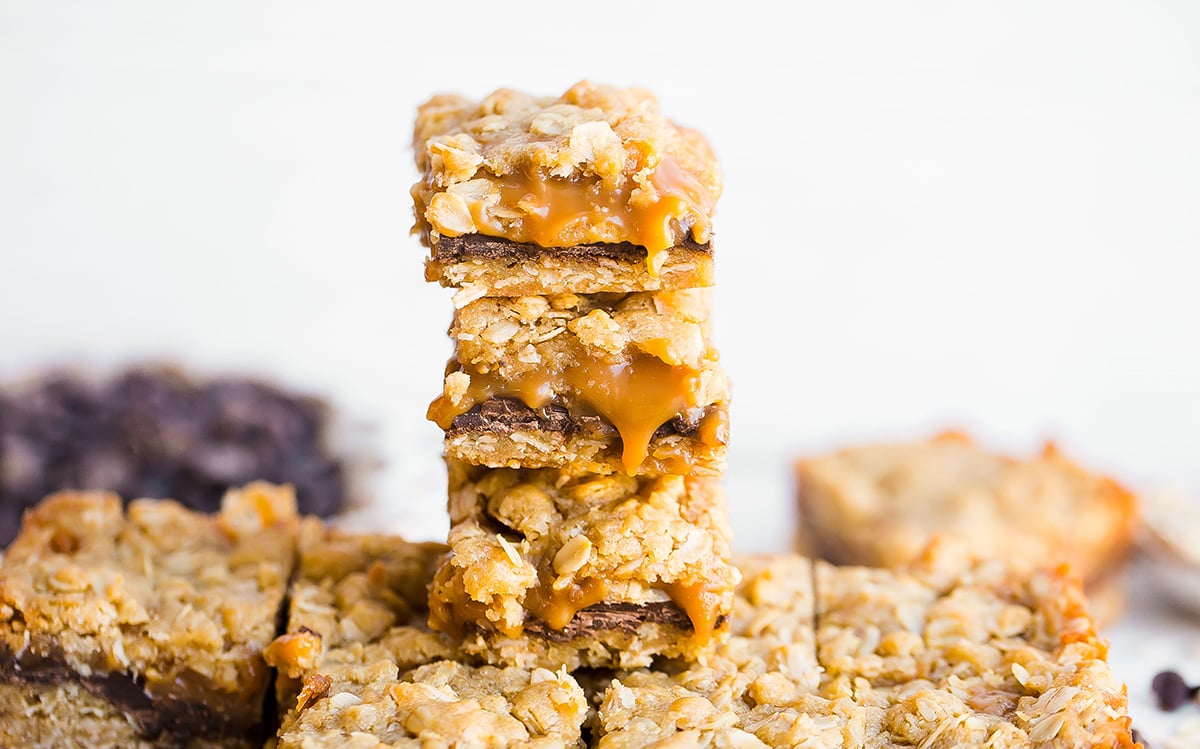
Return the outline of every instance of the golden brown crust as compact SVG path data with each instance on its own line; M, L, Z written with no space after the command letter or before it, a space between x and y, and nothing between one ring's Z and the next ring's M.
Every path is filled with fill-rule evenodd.
M407 670L439 659L456 658L456 646L427 628L427 589L439 559L448 549L442 544L409 542L394 536L343 533L308 520L300 533L300 556L283 634L275 639L265 653L268 664L278 669L276 692L284 727L295 721L301 693L312 674L323 673L336 664L391 663L393 669Z
M1109 478L1095 475L1067 459L1052 443L1034 458L1019 459L988 452L960 434L947 434L925 442L852 448L796 463L802 531L809 548L833 562L890 567L910 562L936 535L963 540L979 558L1000 558L1030 566L1068 562L1089 584L1112 572L1130 552L1138 523L1136 502L1133 495Z

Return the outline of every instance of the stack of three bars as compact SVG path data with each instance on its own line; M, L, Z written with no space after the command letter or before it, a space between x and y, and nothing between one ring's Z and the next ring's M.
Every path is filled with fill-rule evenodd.
M476 103L454 96L436 96L419 109L414 145L422 179L413 187L418 231L430 250L426 278L455 288L454 357L449 363L443 392L428 413L443 429L450 478L451 550L430 588L431 626L462 640L465 651L502 664L573 667L644 666L655 656L694 658L725 628L738 575L730 563L727 511L721 484L727 437L728 385L709 336L709 290L712 280L711 213L721 185L711 150L702 137L663 118L650 93L579 83L557 99L539 99L503 89Z

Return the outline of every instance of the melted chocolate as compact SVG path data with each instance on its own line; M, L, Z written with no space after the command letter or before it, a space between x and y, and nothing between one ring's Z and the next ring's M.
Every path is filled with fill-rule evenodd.
M578 611L570 622L563 629L553 629L540 619L533 619L525 623L525 630L531 634L555 642L563 642L594 635L600 632L617 631L633 634L641 624L652 623L667 624L686 631L692 630L692 623L687 614L673 602L664 601L645 604L614 602L597 604Z
M467 234L457 237L439 236L434 246L433 256L437 261L452 262L471 259L518 260L538 257L550 251L556 256L584 259L613 259L625 261L644 261L648 252L644 247L627 242L617 243L598 243L548 248L531 243L520 243L505 239L479 234ZM689 237L677 246L681 249L712 254L712 243L697 244Z
M493 398L475 406L470 410L454 418L447 433L454 434L476 432L503 434L520 431L538 431L554 433L599 435L604 434L616 434L615 428L599 415L573 414L563 405L552 404L536 409L527 406L518 400L509 398ZM659 438L674 435L693 437L699 429L704 413L704 409L689 409L658 427L653 436Z

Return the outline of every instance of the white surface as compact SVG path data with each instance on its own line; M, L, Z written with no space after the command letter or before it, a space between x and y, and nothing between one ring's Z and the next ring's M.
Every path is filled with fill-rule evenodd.
M389 464L381 489L406 528L441 532L438 431L422 419L447 355L448 294L421 281L421 250L409 236L410 124L416 104L437 90L481 95L501 84L554 93L581 78L645 85L659 92L667 113L708 133L722 159L728 186L717 216L719 271L716 335L735 385L734 440L729 478L738 544L745 549L784 548L791 535L788 458L848 441L964 426L1017 450L1054 435L1076 456L1140 486L1166 481L1200 484L1200 210L1200 4L1188 2L794 3L784 18L765 3L288 3L11 2L0 3L0 377L17 377L51 361L101 365L171 355L204 370L254 370L330 396L353 418L374 423ZM1151 660L1123 656L1138 640L1159 642L1158 633L1137 631L1114 645L1114 661L1133 669ZM1175 652L1198 666L1195 650Z

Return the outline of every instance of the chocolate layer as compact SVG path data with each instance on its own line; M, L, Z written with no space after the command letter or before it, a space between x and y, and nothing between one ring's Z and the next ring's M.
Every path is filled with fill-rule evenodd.
M185 747L193 738L226 736L258 741L265 737L262 707L238 702L238 715L219 710L212 704L152 696L145 688L139 675L113 672L82 675L60 656L38 656L27 651L19 656L7 651L0 651L0 683L16 686L33 685L52 687L67 682L78 683L95 696L106 701L119 711L133 719L141 736L157 746L166 748Z
M684 611L670 600L645 604L614 602L597 604L578 611L568 625L562 629L553 629L540 619L534 619L526 623L525 630L531 634L555 642L565 642L606 632L617 631L632 634L643 624L654 623L671 625L685 631L691 631L693 627L691 620Z
M432 257L443 262L454 262L471 259L514 260L534 258L549 253L556 256L583 259L613 259L625 261L645 260L647 253L645 248L628 242L583 244L564 247L544 247L531 243L520 243L505 239L478 234L467 234L457 237L439 236L433 246ZM703 244L696 243L689 237L679 244L676 249L712 254L711 242Z
M492 398L453 419L448 434L475 433L509 434L513 432L534 431L568 434L615 435L617 430L600 415L573 414L564 406L555 403L534 410L516 399ZM706 409L689 409L657 428L653 436L659 438L675 435L690 437L696 434Z

